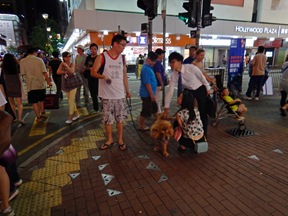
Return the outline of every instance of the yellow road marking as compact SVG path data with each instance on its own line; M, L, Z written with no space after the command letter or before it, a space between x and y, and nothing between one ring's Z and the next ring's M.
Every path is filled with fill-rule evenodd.
M66 125L68 126L65 126L58 130L42 138L30 145L26 148L18 152L18 156L20 156L27 152L38 145L42 142L45 141L45 140L50 138L61 132L70 127L70 125ZM85 121L87 119L95 117L95 115L91 116L88 116L84 118L77 121L78 123L81 122Z
M47 117L48 118L43 121L44 122L38 123L36 122L37 118L34 119L34 121L33 125L29 134L29 136L35 136L42 135L46 134L46 131L48 119L50 115L50 112L46 112Z
M67 126L65 126L58 130L42 138L30 145L26 148L18 152L18 156L20 156L24 154L41 143L41 142L45 141L45 140L50 138L59 133L70 127L68 124ZM87 119L94 118L95 116L95 115L91 115L77 121L78 123L81 122L85 121ZM133 106L135 106L141 104L141 102L137 102L139 103L134 103ZM99 114L95 114L97 115Z

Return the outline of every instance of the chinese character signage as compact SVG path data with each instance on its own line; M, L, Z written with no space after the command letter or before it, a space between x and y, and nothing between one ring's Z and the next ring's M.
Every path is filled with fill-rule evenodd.
M228 82L231 81L232 78L238 76L242 76L243 70L244 59L244 55L246 39L244 38L238 38L236 39L231 39L230 52L230 54L228 64Z

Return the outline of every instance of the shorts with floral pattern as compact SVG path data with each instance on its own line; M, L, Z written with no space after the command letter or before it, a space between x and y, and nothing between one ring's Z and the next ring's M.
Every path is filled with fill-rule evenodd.
M105 124L113 124L116 122L122 122L128 117L127 112L127 107L125 107L125 98L121 99L102 99L103 109L103 118L102 122Z

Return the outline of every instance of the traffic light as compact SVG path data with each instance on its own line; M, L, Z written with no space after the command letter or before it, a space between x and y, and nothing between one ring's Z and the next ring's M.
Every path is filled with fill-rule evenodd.
M178 18L183 21L184 21L184 23L190 27L194 28L197 27L198 20L197 17L197 0L189 0L189 2L184 2L183 4L183 8L188 12L180 13L178 14Z
M202 11L202 27L208 26L212 25L212 22L215 21L216 21L216 17L214 17L210 11L214 9L213 5L212 7L211 4L211 0L203 0Z
M143 10L145 11L145 16L148 16L149 18L154 19L157 15L158 4L158 0L137 0L137 6Z

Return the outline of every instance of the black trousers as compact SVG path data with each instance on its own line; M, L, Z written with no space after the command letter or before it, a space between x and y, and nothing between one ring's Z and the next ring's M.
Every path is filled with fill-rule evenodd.
M5 166L6 171L9 178L10 184L10 192L14 190L15 189L15 185L14 184L20 180L20 177L18 173L16 163L13 163L15 164Z
M288 104L288 99L286 102L287 96L287 92L285 91L280 91L281 93L280 106L283 107L287 102Z
M53 77L53 80L56 86L57 92L58 93L56 93L59 99L63 99L63 93L61 89L61 77Z
M189 90L191 91L193 95L196 99L198 103L198 108L200 115L201 120L203 124L204 135L207 137L208 123L208 117L206 113L206 103L207 91L205 86L203 85L198 88L199 89L193 90Z
M248 86L248 88L246 94L247 97L251 97L251 94L255 87L256 87L256 93L255 97L259 97L261 89L262 89L263 83L264 75L262 76L251 76L250 79Z
M93 108L96 112L97 111L99 110L98 95L98 79L90 76L88 76L88 86L92 99L93 104Z

